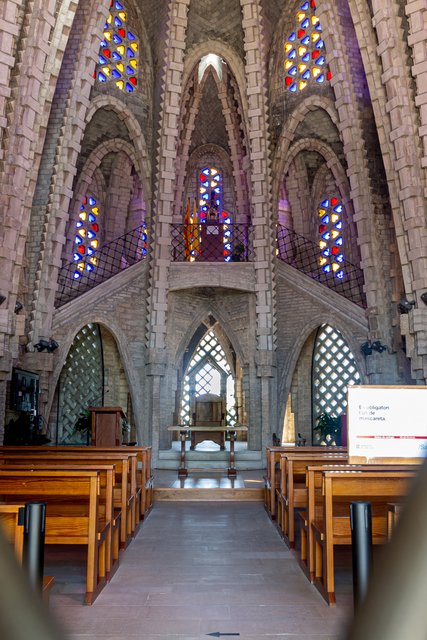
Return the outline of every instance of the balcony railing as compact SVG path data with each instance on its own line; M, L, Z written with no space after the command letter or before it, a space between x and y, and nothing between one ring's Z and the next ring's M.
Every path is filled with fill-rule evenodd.
M105 245L93 253L91 263L88 258L69 263L60 269L55 306L60 307L132 265L144 259L147 251L147 229L143 225ZM249 262L254 260L254 252L252 242L252 228L246 224L223 224L206 222L197 224L171 224L171 261L182 262ZM325 273L319 263L319 247L313 242L280 225L277 225L277 257L281 260L362 307L366 307L363 273L360 268L346 261L342 265L342 278L337 278L334 273Z
M90 256L70 263L60 269L58 279L58 288L55 303L58 308L132 265L144 259L147 249L147 232L145 224L122 236L104 245Z
M288 264L355 303L359 306L366 308L366 300L363 288L364 283L363 272L359 267L344 260L341 269L343 277L339 278L332 272L325 273L319 263L320 251L318 246L313 242L282 226L277 224L277 255L279 259Z
M254 257L252 245L252 228L247 224L235 224L213 223L208 221L196 224L171 224L171 252L172 262L245 262L252 261Z

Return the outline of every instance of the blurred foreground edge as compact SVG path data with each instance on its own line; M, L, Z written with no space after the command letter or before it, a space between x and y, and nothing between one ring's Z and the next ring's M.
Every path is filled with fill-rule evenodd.
M401 516L389 544L379 550L366 598L360 607L346 636L346 640L425 640L427 636L427 462L424 462L408 497Z
M51 618L38 592L33 589L24 571L11 551L10 545L5 539L0 529L0 638L4 640L65 640L65 637Z

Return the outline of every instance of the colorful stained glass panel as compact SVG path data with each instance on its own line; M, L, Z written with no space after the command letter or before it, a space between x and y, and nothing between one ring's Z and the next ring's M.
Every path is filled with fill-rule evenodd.
M73 259L76 264L76 268L73 275L73 279L79 279L84 271L93 271L96 259L88 259L88 257L93 255L94 251L99 245L99 240L98 236L100 228L98 221L99 209L96 199L92 196L84 197L80 208L79 219L76 223L76 232L74 240L75 250L73 255Z
M319 19L316 15L316 4L315 0L308 2L303 2L296 14L297 29L289 35L284 45L285 58L284 62L285 78L285 85L292 94L302 90L313 80L318 84L322 84L326 81L331 79L331 73L327 68L325 57L321 53L324 47L324 43L321 37L321 25Z
M137 53L139 48L138 40L134 33L128 29L127 20L127 14L123 3L111 0L110 5L110 13L105 24L103 38L101 42L97 68L94 75L99 83L113 82L117 88L128 93L133 93L137 87L138 61Z
M336 278L343 279L346 274L343 267L344 263L343 241L342 232L343 223L342 218L343 206L336 196L330 199L326 199L321 202L318 208L318 243L320 250L319 264L324 274L333 273Z

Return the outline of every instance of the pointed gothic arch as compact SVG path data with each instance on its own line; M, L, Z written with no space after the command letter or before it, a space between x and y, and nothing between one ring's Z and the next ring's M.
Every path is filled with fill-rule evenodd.
M191 424L196 397L203 394L213 394L222 397L226 410L225 420L230 426L242 421L245 414L245 400L243 390L243 365L223 325L210 313L205 319L192 329L192 333L187 338L177 365L178 375L175 411L177 419L182 424Z

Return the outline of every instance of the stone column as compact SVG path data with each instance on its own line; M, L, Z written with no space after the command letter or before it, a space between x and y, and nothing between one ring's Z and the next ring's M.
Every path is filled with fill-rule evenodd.
M0 310L0 425L4 424L6 380L10 379L11 369L19 355L19 338L25 334L25 309L19 316L14 313L23 262L25 242L29 219L28 202L34 186L31 180L34 169L38 164L37 154L44 101L45 68L48 51L47 43L50 39L54 23L55 1L24 3L13 0L4 0L0 6L0 215L1 228L0 249L0 293L6 297Z
M257 389L261 409L258 413L260 436L260 442L254 443L250 433L249 437L251 446L263 447L271 442L271 432L277 431L275 410L276 404L276 375L275 360L276 338L274 251L275 242L271 212L271 176L269 156L269 137L267 107L267 95L266 60L262 24L261 5L260 1L240 0L243 16L246 83L246 90L248 103L249 143L249 151L251 164L250 183L251 192L250 196L255 256L256 328L257 347L256 360L258 382ZM249 416L251 420L256 416Z
M347 7L327 0L317 4L316 12L321 22L326 48L326 58L332 73L331 83L335 96L335 104L339 117L339 129L348 166L347 171L351 189L350 195L354 209L354 221L356 225L361 258L361 264L364 274L367 308L366 313L369 325L368 339L379 340L391 347L393 339L392 325L393 321L392 290L390 283L390 224L388 214L388 202L376 184L375 168L372 162L372 155L375 151L371 130L374 123L365 107L365 99L359 85L364 76L355 76L351 61L352 52L346 33L352 31L351 16ZM369 374L371 383L395 381L399 378L396 354L391 349L379 356L375 355L371 359L372 370Z
M427 305L420 300L420 296L427 291L427 237L425 203L427 195L426 177L427 159L427 6L414 0L407 0L405 12L408 17L409 23L408 45L412 48L413 65L409 71L415 80L416 93L415 100L416 113L414 115L419 118L419 123L413 118L414 124L418 125L418 136L422 143L421 158L422 175L420 181L414 184L420 185L407 204L411 218L411 224L408 224L408 234L411 234L409 256L413 265L413 277L412 288L414 296L418 303L410 315L410 328L414 335L414 349L415 353L412 359L412 370L415 377L421 381L427 381ZM412 168L407 144L402 145L406 152L406 170ZM413 177L408 177L409 182L413 184ZM417 132L414 132L414 139L417 140Z
M153 403L151 410L153 437L153 458L156 459L159 446L160 430L167 427L169 412L165 406L166 399L163 394L164 385L161 379L166 374L166 327L168 306L167 301L170 255L170 225L173 219L174 189L174 182L176 170L176 150L178 146L178 129L179 107L182 91L182 78L184 65L185 35L187 24L187 16L190 0L173 0L169 3L168 36L165 48L159 136L157 163L157 172L153 208L153 250L151 263L147 331L147 360L150 391L153 395Z

